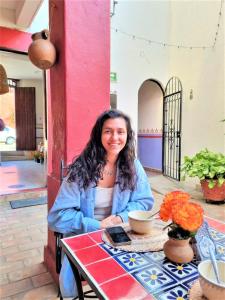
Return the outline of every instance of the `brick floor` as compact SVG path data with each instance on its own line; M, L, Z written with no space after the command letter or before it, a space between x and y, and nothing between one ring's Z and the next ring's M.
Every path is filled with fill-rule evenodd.
M44 246L47 242L47 224L46 220L47 212L47 205L42 205L16 209L11 209L9 202L11 200L29 198L33 196L39 196L33 193L8 195L6 196L0 196L0 276L0 300L57 300L57 288L54 283L43 262L43 252ZM40 195L46 194L46 191L41 191Z

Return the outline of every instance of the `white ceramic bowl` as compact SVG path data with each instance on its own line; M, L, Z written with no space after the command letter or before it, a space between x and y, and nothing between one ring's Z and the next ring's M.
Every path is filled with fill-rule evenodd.
M220 300L225 299L225 261L217 261L220 283L221 284L217 283L215 275L212 264L210 260L206 260L201 262L198 266L199 276L199 280L202 291L205 297L209 300Z
M135 232L139 234L150 234L152 230L153 226L154 219L148 219L152 214L152 212L150 211L143 211L135 210L137 211L132 211L128 213L128 217L130 228Z

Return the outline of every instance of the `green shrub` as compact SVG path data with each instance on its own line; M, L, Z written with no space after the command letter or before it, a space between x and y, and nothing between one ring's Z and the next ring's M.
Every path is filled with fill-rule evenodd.
M182 173L182 177L184 180L186 176L193 177L197 177L201 180L209 180L209 188L213 188L216 184L218 179L218 186L222 186L225 181L225 156L221 153L216 153L212 152L207 149L203 149L192 157L184 156L184 162L181 168Z

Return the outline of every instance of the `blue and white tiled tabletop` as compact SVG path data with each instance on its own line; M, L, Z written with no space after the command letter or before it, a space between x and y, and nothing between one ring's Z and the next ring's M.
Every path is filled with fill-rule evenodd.
M188 299L188 291L193 283L198 278L197 263L195 259L190 263L186 264L179 264L173 263L166 258L163 251L139 253L131 252L126 252L112 247L102 242L101 236L103 231L99 231L69 238L63 240L67 248L74 257L75 261L79 261L79 265L95 285L101 292L103 299L109 299L138 300L138 299L181 300ZM225 260L225 224L214 219L206 218L209 225L209 232L211 240L214 242L217 254L220 259ZM196 238L198 242L201 237L201 231Z

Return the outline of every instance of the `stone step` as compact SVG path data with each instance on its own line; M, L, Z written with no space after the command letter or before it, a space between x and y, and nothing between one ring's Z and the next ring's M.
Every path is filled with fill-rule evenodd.
M33 158L32 151L1 151L1 156L0 154L1 160L2 161L15 161L28 160L32 160Z
M28 157L24 156L14 156L10 155L12 156L3 156L1 157L1 161L15 161L28 160L32 160Z
M24 156L24 151L1 151L1 155L4 156Z

